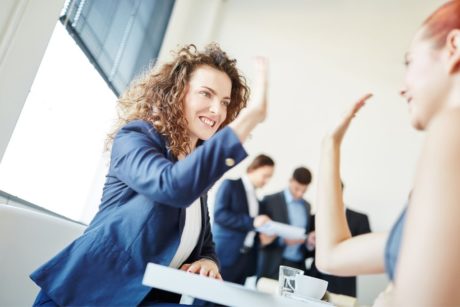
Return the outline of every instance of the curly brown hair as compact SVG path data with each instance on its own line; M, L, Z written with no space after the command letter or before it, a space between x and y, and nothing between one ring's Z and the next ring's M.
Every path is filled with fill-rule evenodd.
M208 65L227 74L232 84L230 103L227 108L227 116L219 129L224 127L234 120L247 103L250 91L245 79L240 73L236 66L236 60L231 58L214 42L205 47L204 52L199 52L193 44L187 45L181 48L175 53L175 57L172 61L158 67L154 66L134 80L118 100L117 108L118 112L118 119L112 131L108 136L105 149L109 150L115 136L122 126L131 121L140 119L151 123L159 133L167 139L169 149L176 157L190 153L190 139L187 126L187 121L184 115L184 100L189 80L192 73L198 66Z

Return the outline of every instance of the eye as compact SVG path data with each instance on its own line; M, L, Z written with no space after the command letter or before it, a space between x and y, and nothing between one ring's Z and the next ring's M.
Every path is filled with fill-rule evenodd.
M205 91L199 91L199 94L207 98L210 98L211 96L211 94L209 92Z
M404 59L404 64L406 67L410 66L411 62L411 56L407 54Z
M226 107L228 107L230 104L230 100L224 100L221 102L222 104L223 105Z

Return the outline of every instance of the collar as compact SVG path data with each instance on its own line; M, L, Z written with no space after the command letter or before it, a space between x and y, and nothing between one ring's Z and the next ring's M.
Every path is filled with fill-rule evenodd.
M243 185L246 191L251 191L255 192L255 189L253 185L249 179L249 178L245 173L241 178Z
M284 191L284 196L287 204L292 202L294 201L294 197L293 196L289 190L289 188L286 188Z

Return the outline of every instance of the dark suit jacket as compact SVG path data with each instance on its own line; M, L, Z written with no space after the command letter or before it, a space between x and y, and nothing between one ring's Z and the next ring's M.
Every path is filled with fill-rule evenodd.
M307 273L308 275L323 279L328 281L328 286L327 290L333 293L346 295L356 297L356 277L342 277L325 274L319 271L316 266L314 260L310 269ZM346 209L346 216L347 220L352 236L355 236L371 232L369 221L367 215L354 211L350 209ZM312 218L314 225L314 215Z
M57 255L30 275L39 287L59 306L86 306L90 305L119 306L137 306L151 289L141 284L147 263L151 262L168 266L177 251L185 222L185 209L201 196L201 210L202 216L201 231L197 244L186 262L190 262L203 258L210 258L218 263L211 234L205 196L207 189L231 167L222 162L227 158L231 158L238 162L245 158L246 154L238 138L229 127L223 129L195 150L183 160L177 161L171 155L165 139L148 122L137 120L127 124L118 133L113 144L110 165L99 210L83 235L77 239Z
M240 251L244 246L244 241L248 232L254 230L253 223L254 218L250 217L249 212L249 207L245 189L241 179L235 180L227 180L223 181L216 194L214 210L213 239L216 245L216 249L217 255L221 264L223 277L232 276L232 280L226 279L230 281L243 280L247 277L255 273L255 260L254 267L251 271L246 271L245 267L239 268L239 266L245 266L246 262L242 260L242 254ZM243 276L235 276L235 274L226 274L227 269L233 272L238 272L238 275L245 275ZM256 253L251 253L252 258L256 256Z
M278 273L282 260L282 256L284 251L285 245L280 243L279 240L275 240L274 242L266 246L261 247L259 258L258 273L258 277L265 277L274 279L278 279ZM290 225L287 204L284 195L284 191L283 191L267 196L262 200L260 207L260 214L267 214L272 220ZM309 233L312 226L310 213L311 207L307 201L303 200L304 203L307 210L307 225L305 233ZM302 250L306 258L308 253L307 249L305 244Z

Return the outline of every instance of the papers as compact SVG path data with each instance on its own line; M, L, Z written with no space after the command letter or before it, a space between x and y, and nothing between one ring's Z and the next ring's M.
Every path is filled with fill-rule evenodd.
M269 235L276 235L288 239L296 240L297 239L304 239L307 237L305 233L305 229L303 228L277 222L270 221L255 229L259 232Z

